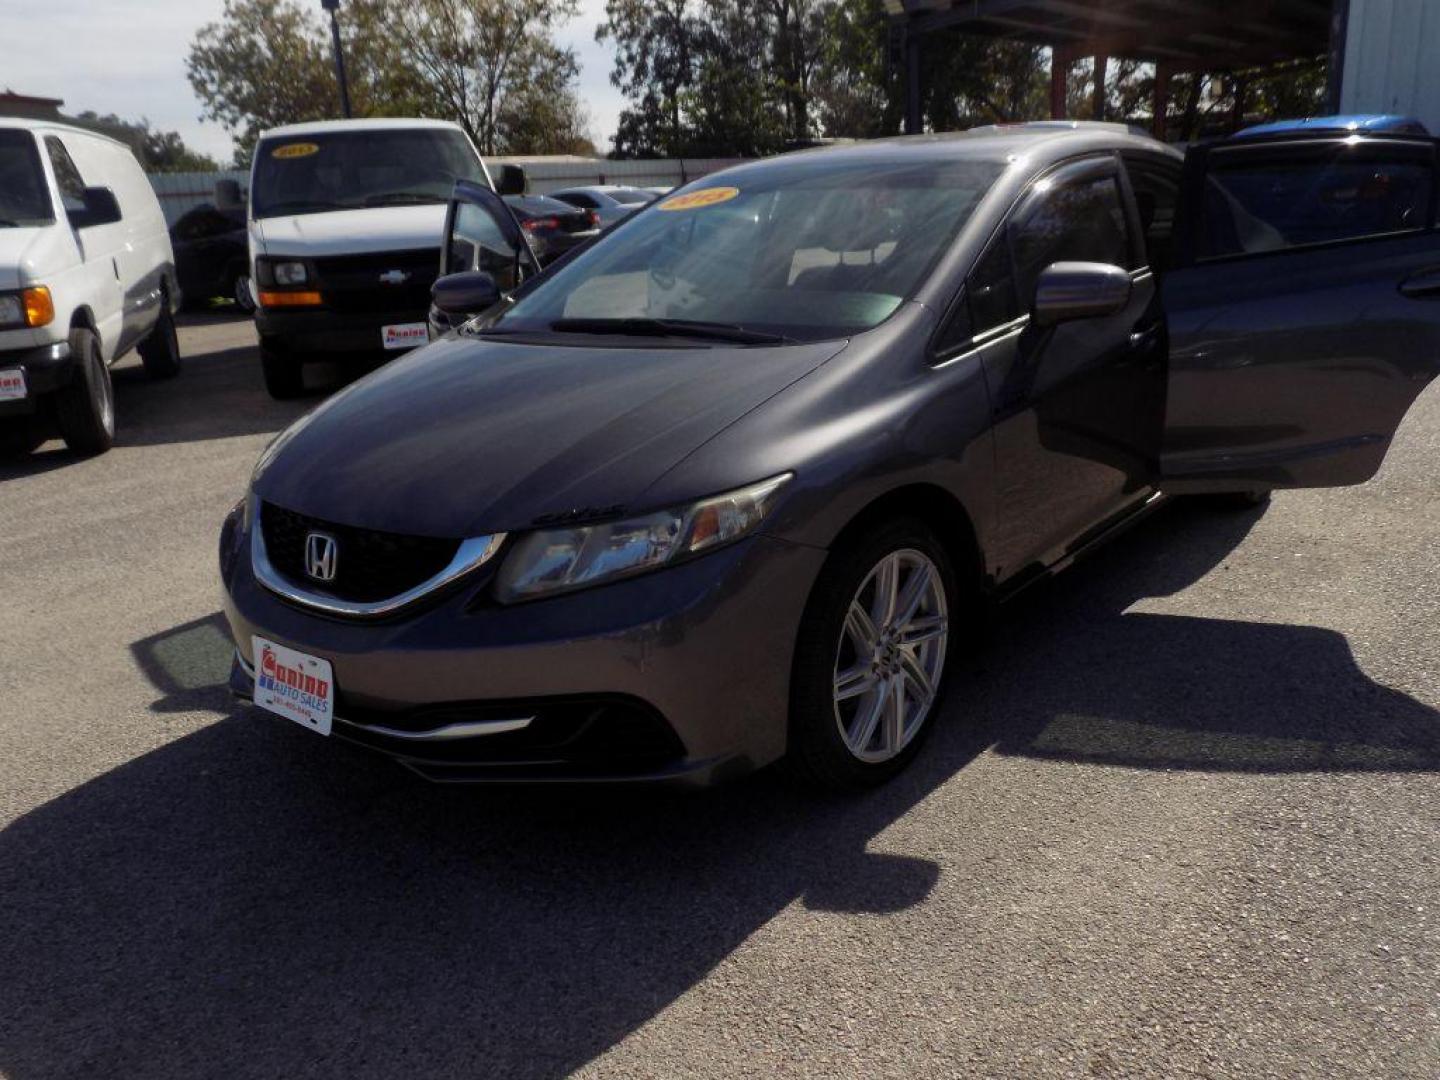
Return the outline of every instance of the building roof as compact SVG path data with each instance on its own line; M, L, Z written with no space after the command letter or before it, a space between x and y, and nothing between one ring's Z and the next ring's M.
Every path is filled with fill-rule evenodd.
M8 89L0 92L0 105L10 104L53 107L57 109L64 103L62 99L21 94Z
M1075 56L1106 55L1167 63L1172 69L1213 71L1248 68L1323 54L1329 48L1333 0L883 0L893 24L915 33L951 28L967 33L1010 38L1062 49Z

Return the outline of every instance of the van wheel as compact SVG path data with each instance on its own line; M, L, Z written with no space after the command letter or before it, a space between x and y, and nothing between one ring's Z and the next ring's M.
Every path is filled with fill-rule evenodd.
M153 379L163 379L175 377L181 369L181 357L177 331L173 315L170 309L168 298L163 298L161 315L149 334L138 346L146 374Z
M69 448L77 454L88 455L103 453L113 445L115 430L114 397L110 372L103 360L98 339L89 328L76 328L70 333L70 348L76 364L70 383L55 394L55 413L62 437Z
M952 632L952 621L967 617L959 610L960 594L951 557L934 533L918 519L901 519L883 524L832 554L815 587L801 624L792 679L788 766L802 780L824 789L856 791L882 783L902 771L917 753L940 707L951 658L946 647L962 635Z
M304 390L301 362L262 339L260 346L260 355L265 385L270 396L278 400L292 399L301 396Z
M242 270L236 272L231 283L231 294L238 308L245 314L252 314L256 308L250 289L250 276Z

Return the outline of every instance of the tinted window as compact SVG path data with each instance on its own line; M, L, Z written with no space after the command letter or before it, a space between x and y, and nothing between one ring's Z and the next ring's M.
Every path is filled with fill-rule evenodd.
M497 321L499 326L540 331L564 317L643 317L725 322L802 339L833 337L869 328L885 319L919 286L1004 166L974 161L876 161L820 155L772 162L699 182L671 196L542 280Z
M35 142L28 131L0 130L0 228L31 226L52 222L54 218L51 201Z
M1009 253L1004 243L998 242L992 244L977 264L967 284L967 297L973 333L979 333L1015 319L1020 313L1016 297L1014 276Z
M469 270L482 270L491 273L502 290L512 289L518 284L516 273L517 251L506 240L495 221L486 210L472 203L457 202L454 224L451 231L446 272L451 273Z
M648 203L656 198L656 194L638 189L621 188L608 192L609 196L617 202L624 204Z
M1010 229L1019 297L1027 306L1033 295L1039 274L1051 264L1061 261L1090 261L1127 267L1131 261L1123 205L1117 183L1112 176L1066 184L1041 196Z
M447 129L417 128L405 129L332 132L266 139L256 147L252 199L254 217L310 213L366 207L448 202L457 179L486 183L477 157L463 133Z
M84 210L84 191L85 185L80 173L60 139L48 135L44 141L61 197L63 206L66 212Z
M594 199L587 195L580 193L565 193L561 194L557 194L553 197L575 207L590 209L594 208L598 205Z
M1127 159L1125 163L1136 203L1145 244L1146 260L1149 266L1158 270L1169 265L1179 195L1180 165L1168 166L1160 162Z
M1331 144L1316 148L1294 148L1283 151L1217 151L1210 157L1197 253L1201 258L1260 252L1421 229L1428 224L1433 175L1428 148L1378 145Z

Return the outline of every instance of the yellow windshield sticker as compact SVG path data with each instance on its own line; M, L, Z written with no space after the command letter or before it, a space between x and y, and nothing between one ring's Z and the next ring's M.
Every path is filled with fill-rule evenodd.
M664 211L675 211L696 209L707 207L728 201L738 196L740 192L737 187L712 187L674 196L660 203L657 209Z
M313 143L304 142L286 144L276 147L271 153L272 157L278 159L288 159L309 156L318 152L319 146Z

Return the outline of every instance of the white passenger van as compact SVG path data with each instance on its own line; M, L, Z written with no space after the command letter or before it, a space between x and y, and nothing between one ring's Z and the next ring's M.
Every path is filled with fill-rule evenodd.
M179 373L180 355L173 315L180 301L169 234L155 193L128 146L101 134L55 122L0 118L0 452L29 452L57 428L71 450L89 455L107 450L114 440L115 414L109 367L137 344L148 375L164 378Z
M249 246L262 367L267 390L276 398L293 397L302 391L302 367L307 360L400 352L426 343L431 286L438 275L447 207L456 180L466 180L497 189L472 142L458 124L420 119L366 119L297 124L263 132L254 150L249 201ZM500 194L523 193L525 175L514 165L500 170Z

